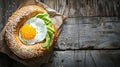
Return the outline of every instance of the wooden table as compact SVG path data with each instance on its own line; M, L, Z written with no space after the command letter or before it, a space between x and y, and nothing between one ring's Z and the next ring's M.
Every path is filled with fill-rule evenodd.
M63 26L62 30L59 36L55 47L54 48L54 53L51 55L54 55L50 58L49 63L46 63L41 66L44 67L120 67L120 28L119 30L120 26L120 0L39 0L42 2L46 4L52 8L65 15L69 17L68 18L65 22ZM21 0L0 0L0 29L1 31L4 25L5 25L8 18L17 8L21 2ZM24 65L11 59L7 56L3 54L0 54L0 67L25 67Z

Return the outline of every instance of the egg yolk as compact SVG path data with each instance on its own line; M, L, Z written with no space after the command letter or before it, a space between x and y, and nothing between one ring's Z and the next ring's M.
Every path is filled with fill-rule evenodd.
M34 39L34 38L36 35L36 29L32 26L30 24L26 24L22 26L20 30L21 37L25 39L26 40L30 40Z

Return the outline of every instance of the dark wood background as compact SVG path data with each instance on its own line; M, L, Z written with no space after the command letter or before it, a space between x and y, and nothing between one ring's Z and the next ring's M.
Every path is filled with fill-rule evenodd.
M68 17L63 26L63 28L59 36L55 47L54 48L54 52L52 57L50 58L49 63L43 64L42 67L120 67L120 28L120 0L38 0L46 4L50 7L63 14ZM20 0L0 0L0 31L6 23L8 18L18 7L22 1ZM7 56L3 54L0 54L0 67L25 67L24 65L15 61L11 59Z

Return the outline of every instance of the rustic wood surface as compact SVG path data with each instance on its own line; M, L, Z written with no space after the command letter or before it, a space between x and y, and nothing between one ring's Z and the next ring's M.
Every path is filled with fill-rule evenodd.
M42 67L120 67L120 49L119 51L120 45L120 29L119 31L120 25L120 0L38 0L46 4L50 7L63 14L67 16L68 18L65 22L63 26L62 30L58 38L54 51L53 55L50 59L48 63L43 64ZM5 25L9 17L18 7L22 1L20 0L0 0L0 32ZM1 53L0 54L0 67L27 67L22 64L11 59L7 56Z
M119 10L120 6L120 0L42 0L44 3L48 5L52 8L65 15L70 17L74 17L87 16L120 16L120 8Z
M63 30L62 30L60 35L58 39L56 49L58 49L58 48L63 50L80 49L115 49L120 48L120 29L119 31L120 25L120 18L116 17L81 17L77 18L68 18L65 22L63 26Z
M120 67L120 56L119 58L120 54L120 50L85 50L87 51L83 50L78 50L80 51L76 50L78 51L55 51L53 55L56 55L52 57L51 58L50 60L49 63L45 64L44 63L42 67Z
M88 16L110 16L108 17L113 16L120 16L120 0L38 0L44 3L50 7L63 14L67 16L68 17L73 17ZM2 22L6 22L8 18L17 8L20 4L21 2L22 4L22 0L9 0L11 1L5 0L0 0L0 7L1 7L0 9L2 13L1 16L3 16L1 20Z

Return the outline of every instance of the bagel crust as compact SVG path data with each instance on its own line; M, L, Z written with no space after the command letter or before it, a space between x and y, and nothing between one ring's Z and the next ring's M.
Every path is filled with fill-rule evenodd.
M5 39L7 43L8 46L14 54L23 59L29 59L39 57L45 55L48 51L48 49L44 48L40 45L42 43L37 43L33 45L26 45L21 42L18 37L18 34L20 26L24 23L29 19L39 13L46 13L46 10L43 8L39 6L33 5L28 5L30 6L25 6L18 10L14 13L12 15L8 20L8 23L6 25L5 35ZM53 44L56 40L56 28L54 24L53 27L55 31L55 33L51 42L50 48L54 47L53 46Z

